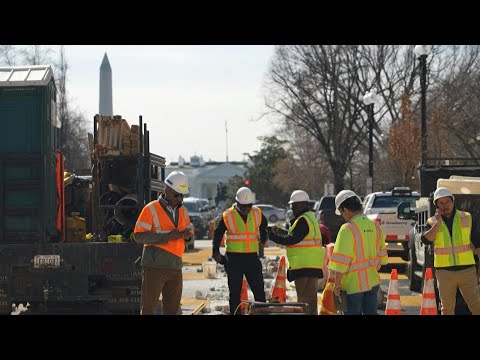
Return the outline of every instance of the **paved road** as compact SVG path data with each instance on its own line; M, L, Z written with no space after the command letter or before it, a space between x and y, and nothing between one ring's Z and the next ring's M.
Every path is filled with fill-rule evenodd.
M194 309L206 300L216 302L219 304L227 304L226 300L221 301L228 295L228 289L226 285L226 278L224 273L219 272L217 279L205 279L203 272L199 272L202 264L211 256L211 240L196 240L194 250L185 253L184 258L184 286L182 302L182 306L188 311ZM407 264L399 258L390 258L390 264L381 268L381 288L385 293L385 298L388 291L391 270L396 267L399 277L399 286L402 314L405 315L418 315L420 310L421 300L421 294L412 292L408 288L408 280L405 274ZM285 255L285 250L278 247L269 247L265 249L265 256L274 258L280 256ZM290 301L295 301L295 291L287 281L287 289L290 288L287 294L292 297ZM270 287L274 279L266 279L266 289ZM379 314L384 314L384 308L379 308ZM223 267L219 267L220 272ZM199 299L195 299L196 295Z

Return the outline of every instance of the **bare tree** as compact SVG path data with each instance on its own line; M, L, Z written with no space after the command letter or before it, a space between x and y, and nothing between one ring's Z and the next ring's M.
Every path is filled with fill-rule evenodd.
M285 192L289 193L295 189L302 189L308 192L312 199L319 198L324 194L324 184L333 178L329 165L325 158L318 142L308 133L304 129L285 126L279 134L284 138L288 140L288 144L286 153L287 157L279 162L277 169L277 174L273 180L274 184Z
M60 132L60 149L65 157L65 168L72 171L89 168L89 157L87 131L87 122L80 110L71 110L67 89L67 80L68 64L63 45L60 49L59 61L56 65L56 80L58 96L57 102L58 116L62 126Z
M429 157L461 157L480 158L480 46L476 45L446 47L443 54L444 62L443 76L428 92L428 145Z
M402 104L401 108L402 120L394 123L390 128L388 143L388 153L393 164L396 169L397 184L412 187L418 187L419 181L416 170L421 153L420 148L420 133L417 119L412 112L410 99L408 95L402 95L401 100Z
M303 129L319 142L332 171L336 190L344 189L344 179L349 165L354 155L364 141L366 132L366 121L363 110L364 106L361 100L367 89L363 86L368 80L369 70L365 68L360 56L359 46L329 46L318 45L314 46L280 46L276 48L270 71L271 88L270 95L266 105L274 114L280 115L281 120Z
M14 45L0 45L0 65L14 66L17 53L17 51Z
M47 46L37 45L31 45L20 49L20 54L22 55L24 63L30 65L42 65L47 64L53 62L51 57L54 52L53 49Z

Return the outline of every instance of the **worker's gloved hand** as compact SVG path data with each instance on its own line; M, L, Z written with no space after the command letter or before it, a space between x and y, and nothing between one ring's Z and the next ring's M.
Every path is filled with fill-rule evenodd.
M171 240L176 239L183 238L183 233L181 232L177 229L173 229L168 235L168 239Z
M342 288L340 284L335 284L334 291L333 289L334 294L338 297L340 297L341 290Z
M267 234L269 238L270 238L273 233L273 229L272 226L267 226Z
M264 251L265 244L261 242L259 244L259 252L258 254L259 258L265 258Z
M219 250L213 250L212 256L214 260L218 263L221 263L222 261L221 254Z

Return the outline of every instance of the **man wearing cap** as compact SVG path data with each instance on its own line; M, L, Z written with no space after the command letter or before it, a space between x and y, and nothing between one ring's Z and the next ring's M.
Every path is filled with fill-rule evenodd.
M287 277L289 281L295 281L295 284L298 302L308 303L308 315L318 315L317 292L318 279L322 278L323 274L322 270L324 258L324 248L322 245L322 237L317 218L308 205L309 196L304 190L295 190L291 195L289 203L292 209L294 216L293 223L289 228L287 234L282 234L269 227L268 232L269 239L278 244L286 245L286 249L289 266L287 273Z
M329 279L335 280L334 294L339 297L342 290L346 292L347 308L345 315L377 315L377 295L380 283L379 272L380 266L388 264L388 259L384 235L379 225L370 220L363 212L361 200L352 190L341 190L335 198L336 214L342 216L346 222L339 230L329 265Z
M243 279L244 275L257 302L266 302L262 265L259 256L267 239L266 229L268 225L268 221L262 213L261 209L253 205L255 199L251 189L242 186L236 193L236 202L228 209L224 211L215 228L212 244L212 256L216 262L224 265L228 278L230 315L241 315L240 306ZM226 254L222 256L219 249L224 234L226 234L225 244Z
M428 219L422 238L422 242L434 245L434 265L436 272L437 284L442 307L442 315L453 315L455 311L457 287L459 289L465 301L473 315L480 315L480 294L474 256L479 254L480 242L480 234L470 213L457 210L454 204L454 196L446 187L440 187L435 190L433 201L437 208L434 216ZM475 252L471 249L474 244Z
M183 284L182 269L183 265L182 258L185 247L185 240L189 241L193 234L193 228L187 210L182 204L183 196L189 192L187 176L182 172L174 171L168 175L165 181L165 191L155 200L146 205L142 210L136 222L134 230L136 242L144 244L141 264L143 268L140 311L141 315L154 315L159 301L160 294L162 294L162 306L164 315L177 315L180 311L180 304Z

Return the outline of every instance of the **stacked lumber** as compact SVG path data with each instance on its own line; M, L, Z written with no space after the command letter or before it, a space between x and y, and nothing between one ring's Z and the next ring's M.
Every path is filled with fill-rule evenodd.
M128 120L123 119L121 115L116 115L112 117L97 115L98 125L98 145L104 149L103 154L112 156L130 156L138 154L140 149L139 132L139 125L134 125L130 126L127 121Z

